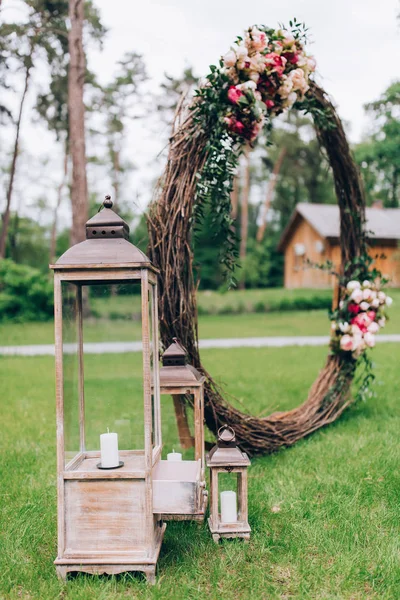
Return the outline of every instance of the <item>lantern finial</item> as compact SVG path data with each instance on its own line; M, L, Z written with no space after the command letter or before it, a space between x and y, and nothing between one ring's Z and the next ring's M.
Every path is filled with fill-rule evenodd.
M110 195L106 195L104 200L103 202L103 206L106 208L112 208L113 204L112 200Z

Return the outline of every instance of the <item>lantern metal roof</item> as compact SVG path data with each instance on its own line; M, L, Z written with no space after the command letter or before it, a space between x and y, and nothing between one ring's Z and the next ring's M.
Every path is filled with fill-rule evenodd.
M207 466L210 467L248 467L251 463L246 453L242 452L236 444L236 437L235 432L230 426L225 425L218 430L217 443L206 456Z
M173 338L173 342L165 351L162 356L162 366L160 370L160 385L164 386L183 385L192 386L203 385L205 378L197 369L188 363L188 352L178 340L177 338Z
M110 196L106 196L101 210L86 222L86 240L71 247L63 254L51 268L55 269L98 268L123 267L131 267L148 268L154 271L158 272L149 259L142 251L129 241L129 226L117 213L112 210L113 203Z

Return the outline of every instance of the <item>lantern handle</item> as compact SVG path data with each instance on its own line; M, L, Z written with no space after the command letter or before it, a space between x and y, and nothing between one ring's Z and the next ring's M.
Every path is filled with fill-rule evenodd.
M219 428L217 434L219 439L221 436L222 431L226 430L231 432L231 438L228 440L223 440L226 442L231 442L235 440L235 436L236 436L235 432L233 428L227 425L224 425Z

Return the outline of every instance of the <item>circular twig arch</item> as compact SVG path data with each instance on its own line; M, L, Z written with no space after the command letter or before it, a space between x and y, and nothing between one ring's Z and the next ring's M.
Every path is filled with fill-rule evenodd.
M167 347L173 337L178 337L187 349L193 363L205 376L205 415L207 427L215 433L221 425L228 424L235 430L238 444L251 455L273 452L283 446L289 446L318 429L336 420L351 403L350 387L354 376L355 364L338 355L329 355L323 368L312 386L305 402L293 410L259 418L243 413L228 403L221 389L206 370L202 367L198 344L196 289L193 273L193 256L191 244L191 228L198 173L203 169L207 154L207 136L194 123L195 107L176 128L170 144L166 170L157 196L150 209L149 216L150 251L151 259L161 272L159 300L160 332L163 345ZM314 118L316 131L321 147L325 149L332 169L340 214L340 236L342 271L351 280L354 260L366 253L365 228L365 202L362 183L339 117L332 103L322 88L311 81L308 95L319 109L329 112L332 126L326 129Z

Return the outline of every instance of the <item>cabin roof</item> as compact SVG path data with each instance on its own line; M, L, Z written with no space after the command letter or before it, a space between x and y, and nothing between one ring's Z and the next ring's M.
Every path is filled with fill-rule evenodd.
M340 215L338 205L319 204L309 203L298 203L296 206L288 224L283 232L279 242L278 249L283 251L289 242L301 218L305 219L321 237L334 241L339 241L340 223ZM372 239L389 240L400 240L400 208L389 209L371 208L366 208L366 228L368 232L368 237Z

